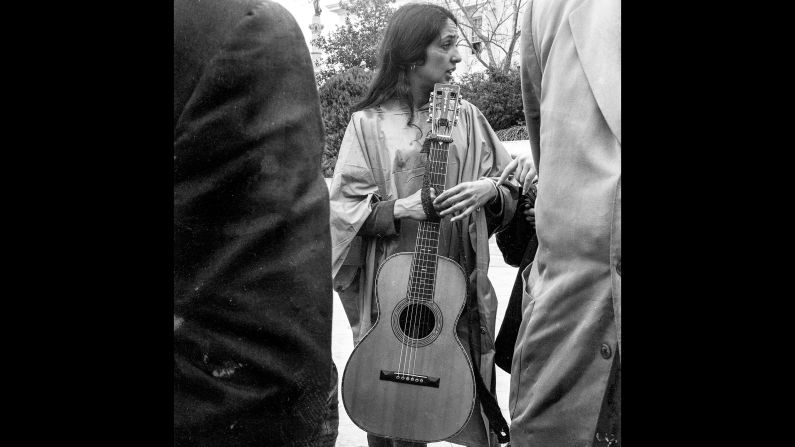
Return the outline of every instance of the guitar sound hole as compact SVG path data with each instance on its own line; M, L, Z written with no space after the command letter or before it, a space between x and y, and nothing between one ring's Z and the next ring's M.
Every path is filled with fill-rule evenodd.
M433 330L436 323L433 311L427 305L414 303L409 305L404 308L399 317L399 323L401 331L408 337L415 340L421 339L427 337Z

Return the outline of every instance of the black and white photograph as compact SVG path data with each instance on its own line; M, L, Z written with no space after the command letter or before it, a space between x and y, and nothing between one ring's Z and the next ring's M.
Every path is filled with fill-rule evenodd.
M618 447L622 447L622 212L622 3L612 0L173 0L173 445L181 447Z

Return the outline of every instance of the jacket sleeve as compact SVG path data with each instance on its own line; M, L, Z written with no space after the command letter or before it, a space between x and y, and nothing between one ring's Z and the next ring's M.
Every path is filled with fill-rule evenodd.
M383 237L396 236L399 231L399 222L394 219L394 210L395 200L382 201L375 203L372 208L371 212L356 235L368 237Z
M480 160L479 175L497 180L504 169L511 162L511 157L481 111L471 104L471 114L473 121L470 132L470 144L476 145L476 153L480 153ZM489 206L484 207L488 226L488 235L501 231L509 224L516 210L516 205L519 195L519 185L511 180L498 187L499 198Z
M520 49L521 59L520 74L523 106L533 158L534 165L538 172L540 165L540 105L539 101L541 77L542 70L537 49L534 43L535 37L532 33L533 29L531 22L533 18L533 9L535 5L530 1L526 9L523 19L522 33L520 39Z
M518 201L516 212L510 224L495 236L496 243L503 256L504 261L508 264L514 267L519 267L524 261L528 246L531 242L536 234L535 229L525 218L523 210L535 207L534 206L537 185L535 181L530 190L528 195L521 195ZM533 247L532 251L534 255L535 250Z
M378 188L363 143L363 136L357 122L361 118L358 113L354 113L343 137L330 189L330 220L332 251L332 277L336 277L347 257L353 239L364 225L377 203L381 201ZM383 218L374 217L379 223L383 222ZM371 220L371 230L375 223Z

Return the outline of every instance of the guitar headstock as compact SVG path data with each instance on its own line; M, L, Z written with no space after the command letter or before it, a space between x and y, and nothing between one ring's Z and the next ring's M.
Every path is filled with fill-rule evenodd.
M461 101L460 94L460 86L452 84L436 83L433 90L430 95L430 103L429 116L428 120L431 124L431 134L441 137L450 137L453 128L457 123L459 108Z

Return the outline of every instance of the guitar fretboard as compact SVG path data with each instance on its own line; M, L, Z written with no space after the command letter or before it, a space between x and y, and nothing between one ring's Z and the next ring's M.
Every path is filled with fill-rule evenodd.
M408 293L408 298L412 300L433 301L437 264L440 222L421 221L419 224L409 280ZM435 141L431 143L429 154L429 162L427 168L431 187L435 190L437 196L444 191L447 166L448 143L442 143Z

